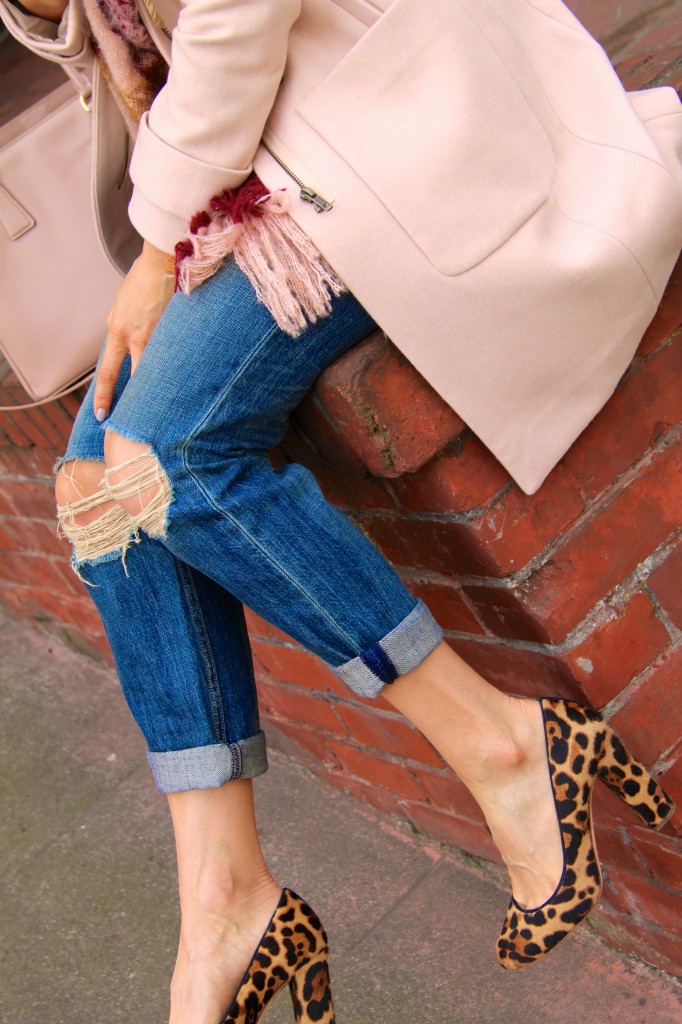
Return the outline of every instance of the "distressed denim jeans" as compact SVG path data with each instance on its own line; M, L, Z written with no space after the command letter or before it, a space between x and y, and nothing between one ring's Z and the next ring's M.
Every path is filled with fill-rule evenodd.
M290 414L324 367L376 328L374 322L348 292L333 300L331 313L293 339L281 331L235 264L231 261L189 295L175 294L131 377L127 360L120 374L109 418L101 425L94 416L92 386L80 410L62 464L78 459L104 461L104 433L108 430L149 447L166 491L153 523L131 520L125 539L104 554L74 552L73 565L99 610L112 648L126 700L147 741L148 757L157 787L163 792L218 786L231 779L257 776L267 768L264 737L260 727L251 655L243 614L243 603L320 657L358 694L370 697L416 666L436 647L443 634L426 606L407 590L391 566L355 525L324 498L311 472L296 463L272 469L267 450L282 440Z

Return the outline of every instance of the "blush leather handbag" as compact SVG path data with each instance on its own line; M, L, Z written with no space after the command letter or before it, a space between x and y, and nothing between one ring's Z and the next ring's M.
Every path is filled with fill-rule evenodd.
M104 251L97 231L91 196L92 140L92 117L87 108L87 92L77 93L68 81L0 129L0 349L29 396L36 401L48 401L74 386L94 367L106 332L106 317L121 278Z

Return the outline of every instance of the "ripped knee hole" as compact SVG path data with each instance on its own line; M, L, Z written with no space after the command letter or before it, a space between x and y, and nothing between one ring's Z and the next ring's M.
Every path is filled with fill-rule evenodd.
M58 532L69 539L73 546L75 563L91 560L120 550L125 565L125 554L131 543L138 542L140 529L152 537L166 536L166 517L172 494L169 478L150 448L104 471L101 488L74 501L58 505ZM99 509L102 513L93 519L89 513Z

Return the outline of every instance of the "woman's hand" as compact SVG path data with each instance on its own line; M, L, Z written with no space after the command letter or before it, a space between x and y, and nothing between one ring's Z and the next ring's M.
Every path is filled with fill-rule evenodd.
M69 0L21 0L22 6L36 16L56 23L60 22Z
M174 292L173 257L145 241L143 250L119 288L107 320L108 333L103 354L97 371L94 404L95 415L99 421L103 421L109 413L115 384L126 354L131 355L131 372L135 371L139 359Z

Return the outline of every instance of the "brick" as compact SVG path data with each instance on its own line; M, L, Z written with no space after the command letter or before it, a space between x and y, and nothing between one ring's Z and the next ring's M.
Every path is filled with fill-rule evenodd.
M594 497L643 455L682 418L682 345L671 343L663 347L642 366L624 380L620 387L574 443L562 460L588 496ZM682 295L682 281L679 290Z
M275 744L281 748L290 756L304 757L312 761L313 771L317 765L324 765L339 768L338 762L330 750L324 738L318 731L304 727L299 723L293 723L277 718L266 716L268 740L272 740L272 727L281 735L275 737Z
M315 392L323 409L342 434L346 442L374 475L392 477L417 469L464 430L464 423L383 334L377 333L355 346L323 371L315 385Z
M247 627L249 634L255 638L259 637L261 638L276 639L286 644L295 645L295 641L287 634L280 630L249 608L244 605L244 610Z
M259 641L252 641L252 649L267 670L274 678L324 692L332 692L345 695L348 691L336 675L316 656L300 648L287 647L277 643L266 643Z
M371 784L389 790L398 797L420 800L424 799L425 794L411 771L397 760L392 761L348 743L329 739L327 742L330 749L346 772Z
M76 596L82 596L84 587L83 583L78 577L71 567L70 562L59 559L53 559L52 564L59 575L65 588Z
M0 522L0 536L4 545L3 550L32 552L55 555L67 562L70 557L71 547L68 541L58 537L56 520L52 522L14 517L1 517Z
M53 467L56 460L54 449L32 447L28 448L11 447L0 449L0 473L10 476L29 477L45 477L52 487Z
M597 37L602 44L608 43L611 38L619 38L632 31L629 27L634 19L640 21L660 6L660 0L620 0L619 4L599 2L595 3L595 0L568 0L567 5L590 33Z
M53 441L54 432L49 423L44 420L40 409L29 410L12 412L11 417L17 427L22 431L32 444L39 448L56 449L60 440Z
M350 777L344 772L317 768L314 773L320 778L341 791L382 812L406 819L401 800L391 791L377 787L362 780Z
M680 256L672 272L656 313L643 337L637 350L637 357L640 358L654 351L678 331L682 322L682 256ZM682 56L682 46L679 52Z
M610 503L597 510L562 544L554 550L550 559L517 588L516 592L523 606L542 624L552 642L561 642L574 626L581 621L592 607L626 577L677 528L682 497L682 447L672 444L657 455L630 484L618 493Z
M57 593L63 591L72 590L72 584L66 582L55 563L41 555L22 554L5 552L0 554L0 579L39 589L43 587Z
M0 552L10 552L18 550L17 540L13 531L9 529L5 524L10 521L6 519L0 519Z
M441 757L417 729L401 716L376 712L365 708L339 702L335 709L339 718L356 742L368 748L373 748L399 756L406 759L437 767L444 765Z
M55 519L55 505L54 490L51 481L44 482L34 481L4 481L0 490L0 515L15 516L23 516L30 518Z
M467 788L450 770L440 771L434 771L421 768L415 768L415 775L427 797L434 805L446 812L453 812L458 818L463 818L485 826L483 814L479 806Z
M489 504L502 488L509 484L510 478L507 472L483 444L474 435L468 434L436 456L417 472L400 476L393 482L393 489L401 505L405 508L416 511L465 513Z
M682 46L672 46L666 49L640 54L630 55L616 61L615 69L622 83L628 91L660 85L669 85L679 90L680 80L680 58L682 54Z
M502 576L520 569L566 529L583 509L584 500L571 475L559 464L533 496L526 495L516 486L511 487L493 507L485 511L476 521L475 532L476 541L495 562L496 570L493 575Z
M443 811L430 805L406 801L403 806L409 820L417 830L477 857L500 862L501 858L487 828Z
M303 437L294 427L290 427L280 447L286 456L285 462L294 462L304 466L312 472L326 499L341 508L396 508L396 503L381 481L371 477L361 462L354 457L350 464L353 468L347 468L343 459L341 466L319 455L309 441Z
M88 389L84 386L69 394L64 396L60 399L58 404L64 409L68 416L75 420L77 414L84 399Z
M444 572L453 571L503 577L522 568L530 559L539 553L569 525L583 508L583 499L570 474L559 465L534 496L527 496L516 487L509 488L494 505L464 523L416 520L402 521L395 518L371 517L365 521L366 530L398 564Z
M481 624L464 597L461 590L456 586L424 580L413 579L406 582L411 592L422 599L429 607L440 626L445 630L478 634L485 634L486 630Z
M660 885L679 890L682 884L682 844L679 839L660 835L648 835L638 833L633 835L632 840L633 845L651 878Z
M590 915L589 922L591 929L612 946L626 953L632 954L652 965L678 976L682 975L682 936L673 932L666 932L653 925L640 921L634 921L626 915L614 913L611 909L600 907Z
M464 583L462 590L489 632L502 639L517 640L545 643L550 642L550 638L542 623L535 620L530 612L525 609L517 594L516 588L504 587L482 586Z
M295 441L291 436L292 432L299 441L306 440L318 456L336 470L359 475L365 471L364 464L357 454L348 444L343 434L322 405L316 391L312 388L297 407L291 417L291 426L285 438L285 447L289 448L288 442Z
M325 698L308 691L283 686L258 673L257 678L258 693L264 709L275 715L308 724L315 725L331 733L345 733L344 729L331 706Z
M648 577L647 584L654 593L663 608L678 629L682 629L682 544L679 544L671 553L664 562L655 569Z
M528 697L557 696L575 698L580 696L569 670L558 657L548 655L540 651L531 651L471 640L451 639L449 643L462 658L491 683L506 692Z
M619 45L616 56L619 63L628 57L660 51L669 56L670 48L682 45L682 24L679 17L679 10L670 10L668 5L661 5L669 8L661 16L639 21L633 24L633 29L624 45Z
M632 751L633 755L648 765L652 764L666 751L674 745L682 734L682 689L678 683L682 674L682 645L672 651L638 682L626 703L610 720L613 727Z
M446 575L469 574L491 575L494 570L494 563L485 553L469 547L470 531L466 525L459 523L404 518L379 514L370 516L352 516L366 534L393 564L416 570L433 570Z
M361 508L370 509L396 509L396 502L381 480L370 477L366 472L362 475L343 473L325 465L320 465L315 471L316 478L326 500L345 511L349 511Z
M650 880L634 875L611 869L608 876L608 886L604 894L605 906L613 905L618 911L627 913L636 919L652 922L666 932L679 931L679 925L682 920L682 892L675 892L669 888L660 887Z
M103 625L94 605L85 594L79 598L64 592L59 593L42 588L18 586L3 590L3 599L15 610L25 618L34 618L41 622L55 623L77 628L87 637L95 637L103 635Z
M574 676L582 685L583 690L593 707L601 708L615 698L628 684L637 675L653 662L670 644L669 634L657 616L649 598L644 593L637 593L624 609L616 613L618 617L604 623L564 656Z
M43 417L49 422L54 432L55 444L60 451L64 451L73 427L73 419L57 401L48 403L41 408Z
M12 444L21 447L30 447L32 442L22 428L17 418L21 414L15 413L2 412L0 415L0 426Z
M646 876L646 867L633 845L631 830L623 826L616 826L603 822L595 816L595 825L596 843L599 859L605 875L615 871L622 871L635 874L640 873Z

